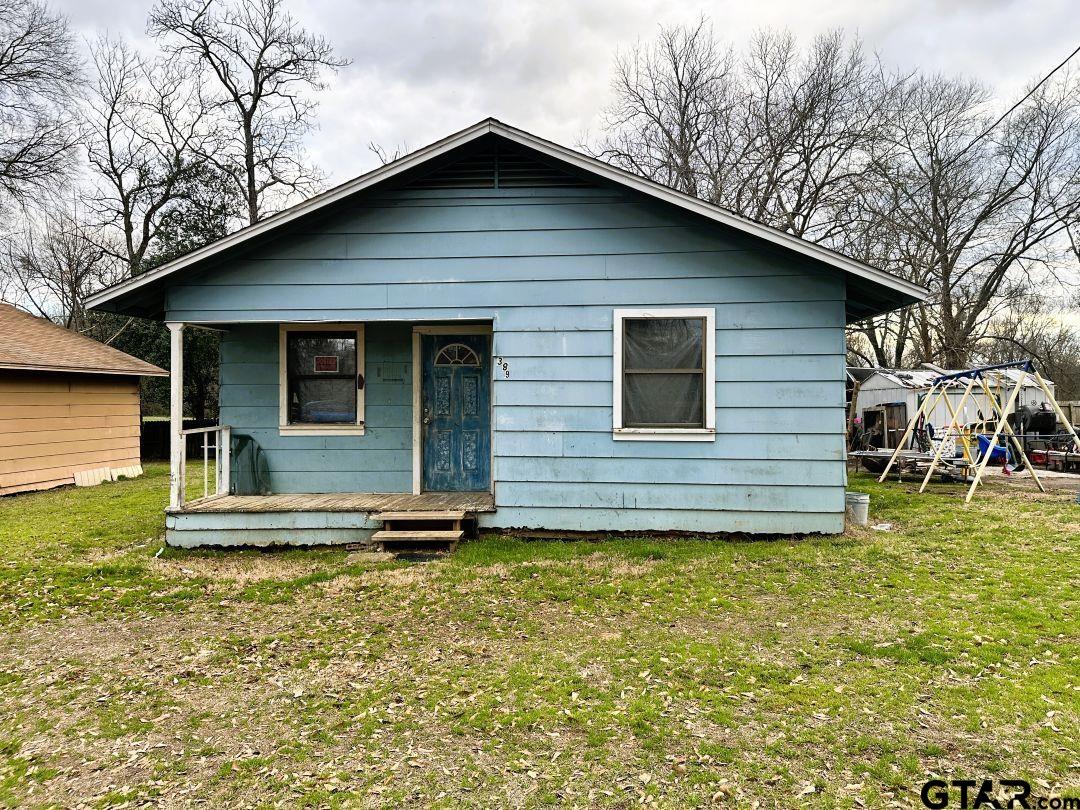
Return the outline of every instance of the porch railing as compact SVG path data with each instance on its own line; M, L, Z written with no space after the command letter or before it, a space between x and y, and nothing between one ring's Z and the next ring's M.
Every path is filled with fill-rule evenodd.
M178 506L182 507L187 500L187 484L188 436L202 434L203 476L203 498L213 494L228 494L230 486L230 465L231 427L226 425L215 425L182 430L181 468L179 472L179 502ZM211 489L210 459L214 460L213 488Z

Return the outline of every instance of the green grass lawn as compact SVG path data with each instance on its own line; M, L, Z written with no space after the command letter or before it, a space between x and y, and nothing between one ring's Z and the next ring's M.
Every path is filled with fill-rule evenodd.
M162 548L166 469L152 464L142 479L0 499L0 803L11 805L332 806L779 806L854 807L921 806L917 792L926 778L1029 778L1037 795L1080 795L1080 551L1080 509L1068 490L1042 495L986 487L966 509L959 486L938 486L918 497L910 484L881 484L857 475L852 487L872 494L871 522L890 521L894 531L859 530L840 537L748 541L620 539L604 543L524 542L495 537L464 544L453 558L430 563L385 562L338 550L187 552Z

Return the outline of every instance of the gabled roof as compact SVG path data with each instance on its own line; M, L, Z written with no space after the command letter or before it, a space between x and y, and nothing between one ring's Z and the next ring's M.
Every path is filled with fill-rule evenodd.
M12 305L0 302L0 370L6 369L148 376L167 376L168 372L111 347L18 309Z
M92 308L144 314L126 306L136 301L136 293L188 268L203 264L256 238L267 234L445 155L453 150L489 135L497 136L574 169L628 188L822 263L845 273L848 280L848 320L856 320L927 299L928 291L922 287L819 245L753 221L725 209L505 124L493 118L489 118L236 232L161 266L99 292L87 301Z

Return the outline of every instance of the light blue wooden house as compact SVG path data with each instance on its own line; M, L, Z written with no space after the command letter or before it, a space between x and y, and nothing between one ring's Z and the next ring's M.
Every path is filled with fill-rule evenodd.
M444 518L430 537L452 538L465 521L492 528L600 533L644 531L790 533L843 531L845 483L845 323L924 300L924 288L496 121L488 119L150 272L103 291L90 302L98 310L165 320L172 331L173 429L172 486L166 540L175 545L361 542L415 536ZM182 333L187 328L221 329L220 426L209 431L208 442L223 447L218 472L204 497L186 498L181 413ZM257 454L265 466L260 494L238 494L240 443L247 468Z

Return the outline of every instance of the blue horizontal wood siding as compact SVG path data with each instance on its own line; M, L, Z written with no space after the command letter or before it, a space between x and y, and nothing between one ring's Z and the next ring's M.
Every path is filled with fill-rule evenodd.
M278 326L273 324L234 325L224 335L221 346L220 420L233 428L233 433L251 435L265 451L270 470L271 486L275 492L330 492L339 491L402 492L411 490L412 417L411 398L411 328L405 325L371 324L365 328L366 368L365 403L365 433L361 436L311 436L279 434Z
M483 516L483 525L596 531L664 530L785 532L842 530L844 484L844 282L841 275L774 251L747 237L622 190L600 186L580 189L442 190L399 189L368 197L297 233L278 238L202 276L183 278L166 296L169 319L232 325L222 347L222 420L258 439L268 453L275 491L408 491L411 486L411 371L400 384L376 381L374 365L411 363L410 323L489 319L494 327L494 353L505 361L510 374L496 373L493 388L495 513ZM614 307L708 306L716 309L716 439L710 442L616 441L611 437L613 313ZM278 322L365 321L367 326L367 434L362 437L278 436L277 327Z

